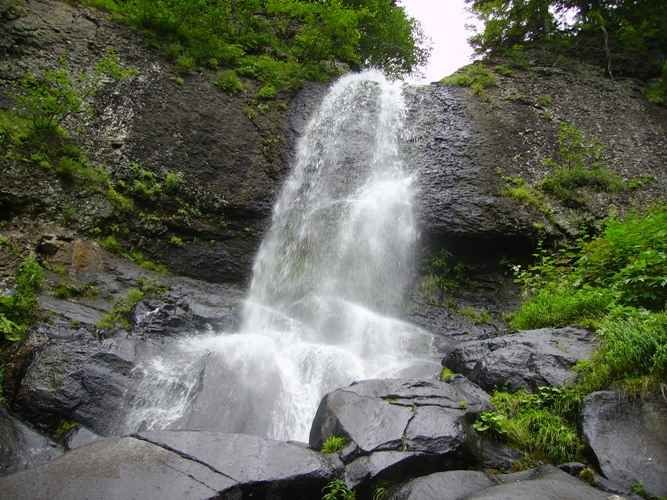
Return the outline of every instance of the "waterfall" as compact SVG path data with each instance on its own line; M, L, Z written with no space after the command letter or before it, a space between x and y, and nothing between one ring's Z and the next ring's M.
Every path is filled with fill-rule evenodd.
M343 77L332 86L299 141L293 168L274 206L271 225L259 249L239 331L193 336L180 343L175 362L191 378L175 381L168 360L160 360L157 376L145 375L140 410L132 412L132 426L201 428L257 434L280 439L306 440L319 401L325 393L357 380L438 371L432 359L432 338L426 331L399 319L414 272L414 250L417 233L415 217L415 178L406 167L400 145L406 137L405 120L406 111L401 82L390 82L378 71L368 71ZM163 395L164 387L173 389L171 397ZM164 411L165 403L180 410Z

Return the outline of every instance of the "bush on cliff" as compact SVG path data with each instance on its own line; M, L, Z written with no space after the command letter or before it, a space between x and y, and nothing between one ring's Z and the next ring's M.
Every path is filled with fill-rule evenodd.
M392 74L407 74L426 61L428 53L418 24L391 0L335 0L324 2L299 0L165 0L158 2L147 0L84 0L82 3L110 10L117 17L141 29L156 39L174 61L189 59L196 65L221 66L236 70L239 75L253 78L278 90L296 88L305 80L325 80L338 73L337 62L357 68L364 65L380 66Z

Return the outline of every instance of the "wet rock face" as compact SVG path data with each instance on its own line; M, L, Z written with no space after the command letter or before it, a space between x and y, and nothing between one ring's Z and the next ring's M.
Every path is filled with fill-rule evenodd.
M238 324L240 305L243 295L240 288L230 285L217 285L190 279L151 273L95 247L88 253L97 257L87 264L84 259L71 259L69 245L75 248L86 247L89 243L76 240L63 246L49 262L64 265L64 276L48 272L45 294L40 297L40 305L50 313L50 321L35 326L21 349L23 354L15 359L6 373L13 382L11 389L6 392L8 401L21 416L40 428L53 430L63 419L76 421L98 434L105 436L127 432L124 423L128 408L142 396L138 393L147 362L168 352L183 339L213 329L232 329ZM128 315L129 329L100 330L97 325L101 318L126 296L130 288L139 288L143 284L158 291L147 293ZM48 294L48 289L62 280L74 287L96 289L96 294L64 299ZM58 257L61 250L67 257Z
M73 71L88 71L110 49L115 50L123 63L138 69L138 76L123 82L108 82L92 103L96 115L85 123L78 138L92 159L107 167L116 176L122 177L132 162L158 174L173 171L183 173L182 190L190 208L195 207L186 224L168 220L166 228L156 231L139 225L133 229L133 242L180 274L215 282L246 280L278 189L288 171L296 140L327 86L309 83L298 95L280 95L281 99L258 110L250 92L239 96L229 96L215 86L216 72L203 70L184 76L184 84L178 84L172 65L157 52L148 48L141 34L126 26L113 22L101 11L54 0L37 0L15 9L0 5L0 106L11 105L11 85L27 71L38 72L58 64L59 56L65 57ZM77 222L88 231L110 214L111 207L104 199L68 200L68 193L41 172L31 181L9 175L0 190L0 206L5 214L58 218L64 200L80 212ZM173 231L183 236L184 246L175 246L167 244L168 234Z
M187 431L145 433L131 437L102 440L75 450L48 465L0 479L0 489L10 498L54 499L71 500L94 498L102 500L124 498L165 499L184 500L195 499L288 498L298 500L308 500L319 497L322 488L334 475L334 469L324 456L300 446L245 435Z
M546 328L537 330L524 331L488 339L460 343L443 359L443 364L456 372L464 375L484 389L491 390L497 387L505 386L512 390L525 389L534 390L543 385L562 385L573 378L575 374L571 369L577 361L589 359L596 345L593 334L585 330L573 328L554 329Z
M432 474L412 480L402 486L390 496L388 500L457 500L463 498L495 485L495 481L491 480L485 473L477 471L446 471Z
M365 480L394 475L405 475L411 470L433 470L454 464L463 465L470 461L465 445L468 424L475 416L488 407L488 394L462 377L455 377L451 382L444 382L409 379L371 380L356 383L328 394L321 402L312 425L309 443L311 448L320 449L327 438L334 435L344 437L350 441L341 453L341 459L346 465L346 478L353 486Z
M598 461L602 473L612 482L627 490L636 482L641 483L649 494L660 497L667 494L667 436L664 431L667 427L667 404L660 394L647 399L630 400L618 393L611 391L602 391L591 394L585 399L583 414L583 431L584 437Z
M510 249L523 252L531 246L534 230L531 225L531 214L500 195L501 180L496 172L501 160L519 139L511 135L504 137L505 143L501 147L497 138L489 137L476 120L480 114L477 104L465 89L431 85L409 90L408 94L413 136L411 143L406 146L410 159L410 164L417 174L419 189L419 215L425 243L430 246L444 247L457 253L499 254Z
M565 473L550 465L546 465L530 470L513 474L490 476L482 472L474 471L451 471L435 473L409 481L391 493L388 500L458 500L462 499L519 500L609 500L610 496Z
M60 446L30 428L12 416L4 409L0 407L0 476L44 464L62 455L64 451Z

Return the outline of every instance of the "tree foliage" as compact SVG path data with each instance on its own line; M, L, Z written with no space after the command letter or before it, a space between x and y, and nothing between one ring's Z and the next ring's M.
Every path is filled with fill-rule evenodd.
M662 0L467 0L468 4L484 23L483 30L473 38L473 43L481 53L497 52L509 49L514 46L535 43L547 43L551 49L568 50L580 56L585 56L605 66L610 76L614 73L633 75L647 78L659 76L667 55L667 4Z
M195 64L234 69L239 76L253 78L276 89L295 88L304 80L323 80L337 73L337 63L341 62L355 68L367 65L378 66L395 75L409 73L427 60L428 53L418 23L392 0L99 0L82 0L86 3L105 8L131 24L140 27L157 39L175 61L185 58Z

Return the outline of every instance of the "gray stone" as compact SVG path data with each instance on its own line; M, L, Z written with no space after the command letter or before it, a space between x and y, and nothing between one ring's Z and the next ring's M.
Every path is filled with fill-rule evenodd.
M69 433L65 438L65 448L69 451L89 444L104 438L82 426L79 426Z
M326 438L333 435L341 436L351 441L339 454L346 465L346 477L349 484L355 485L370 479L402 479L413 473L421 473L466 465L473 460L466 446L466 435L473 432L469 425L476 415L488 407L488 395L463 377L458 376L447 382L413 379L388 379L363 381L335 391L325 396L320 404L311 429L309 445L315 449L320 449Z
M473 494L497 484L483 472L456 470L436 473L414 479L403 485L390 496L388 500L462 500Z
M636 482L640 482L649 494L656 496L667 496L667 402L659 395L642 399L633 400L612 391L602 391L591 394L585 399L583 414L583 433L586 441L597 458L601 471L610 481L628 489Z
M334 476L334 469L322 455L299 446L252 436L189 431L142 433L133 437L103 439L72 451L58 460L25 473L19 473L0 479L0 491L9 498L43 500L101 500L114 499L176 500L195 499L288 498L296 500L308 500L319 497L322 487Z
M34 467L48 462L58 457L64 453L62 447L38 433L9 414L4 408L0 408L0 475L8 474L17 471Z
M514 474L496 476L503 484L491 487L480 492L466 497L471 500L609 500L609 495L594 488L582 481L575 478L553 466L545 465L532 470Z
M581 360L589 359L596 345L593 335L585 330L567 327L558 329L547 328L520 332L487 339L460 343L443 359L443 364L456 372L464 375L484 389L491 390L497 387L506 387L512 390L524 389L535 390L540 386L551 385L561 385L573 379L576 374L571 370L575 363Z

